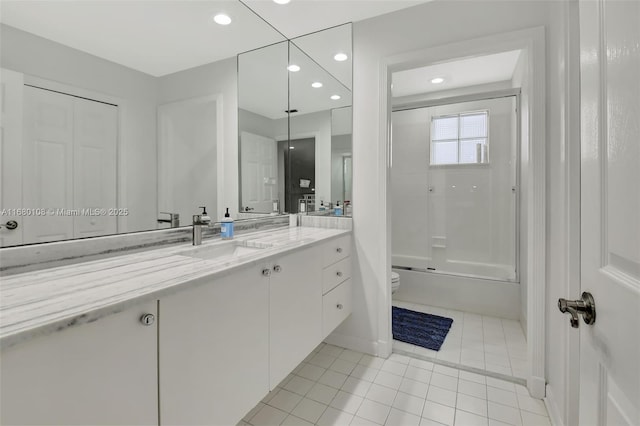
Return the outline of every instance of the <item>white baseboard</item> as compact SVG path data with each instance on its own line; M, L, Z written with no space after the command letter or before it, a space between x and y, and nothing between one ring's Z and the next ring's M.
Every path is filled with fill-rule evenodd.
M328 336L325 340L326 343L341 347L355 351L361 352L375 356L378 356L378 342L364 339L357 337L339 334L334 332Z
M546 393L547 392L546 396L543 400L548 413L550 418L551 425L554 426L564 426L564 425L560 411L557 405L556 400L550 387L547 387Z
M542 377L530 376L527 381L527 388L530 394L533 398L542 399L547 395L545 395L546 389L546 380Z

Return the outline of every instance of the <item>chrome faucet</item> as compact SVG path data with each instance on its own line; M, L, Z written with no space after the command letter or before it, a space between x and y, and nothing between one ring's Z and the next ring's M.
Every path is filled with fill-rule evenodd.
M202 235L203 231L201 227L210 225L211 219L206 211L206 207L200 206L203 210L202 214L193 215L193 246L201 245L202 241Z
M179 227L179 214L177 213L164 212L160 212L160 214L165 214L169 215L169 219L164 219L158 218L157 221L159 223L170 223L171 228L174 228Z

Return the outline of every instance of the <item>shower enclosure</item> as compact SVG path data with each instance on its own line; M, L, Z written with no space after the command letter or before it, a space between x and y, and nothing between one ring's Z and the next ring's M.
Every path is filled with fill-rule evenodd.
M424 106L397 107L392 114L393 134L391 182L392 188L392 263L395 267L443 274L502 281L517 282L519 277L518 235L519 157L517 106L518 96L512 95L465 102Z

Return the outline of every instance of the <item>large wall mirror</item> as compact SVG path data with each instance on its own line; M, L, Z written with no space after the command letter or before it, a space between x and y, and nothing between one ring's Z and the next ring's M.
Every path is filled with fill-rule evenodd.
M342 215L351 212L351 177L352 151L351 146L352 64L351 57L352 51L351 24L346 24L238 55L239 125L240 162L239 207L244 214L287 213L335 214L335 205L342 206Z
M281 86L268 66L280 53L286 62L288 51L284 37L239 1L74 1L52 0L47 1L2 1L0 21L1 112L0 205L0 247L190 225L192 215L205 205L213 218L219 220L226 206L237 215L238 174L237 169L237 54L273 44L256 65L254 78L266 78L274 109L255 113L276 121L287 115L287 74ZM211 18L223 11L233 20L232 25L220 26ZM268 210L272 207L256 206L256 210ZM287 134L285 127L276 134Z

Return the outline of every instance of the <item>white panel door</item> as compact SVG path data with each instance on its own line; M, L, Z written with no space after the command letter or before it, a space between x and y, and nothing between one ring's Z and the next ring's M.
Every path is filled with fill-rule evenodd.
M73 168L74 98L69 96L24 85L24 126L22 171L23 181L23 207L31 209L39 208L54 209L45 216L23 216L24 243L34 243L70 239L74 237L73 228L74 217L60 213L57 209L73 209Z
M580 425L640 425L640 126L640 1L621 1L587 0L580 2L582 179L581 288L593 294L596 308L596 322L590 327L580 320Z
M22 150L23 115L23 74L5 69L0 69L0 212L0 223L4 224L12 220L18 222L18 228L12 230L5 227L0 227L0 247L12 246L22 244L22 234L24 227L22 221L22 217L12 210L22 207L22 176L21 172Z
M273 208L273 201L277 199L278 181L277 154L277 144L275 140L247 132L241 132L241 171L242 207L258 212L271 212Z
M117 107L107 104L78 98L74 98L74 134L73 187L74 208L82 210L88 209L92 213L79 215L74 218L74 238L113 234L117 232L117 217L112 210L117 207L116 188Z

